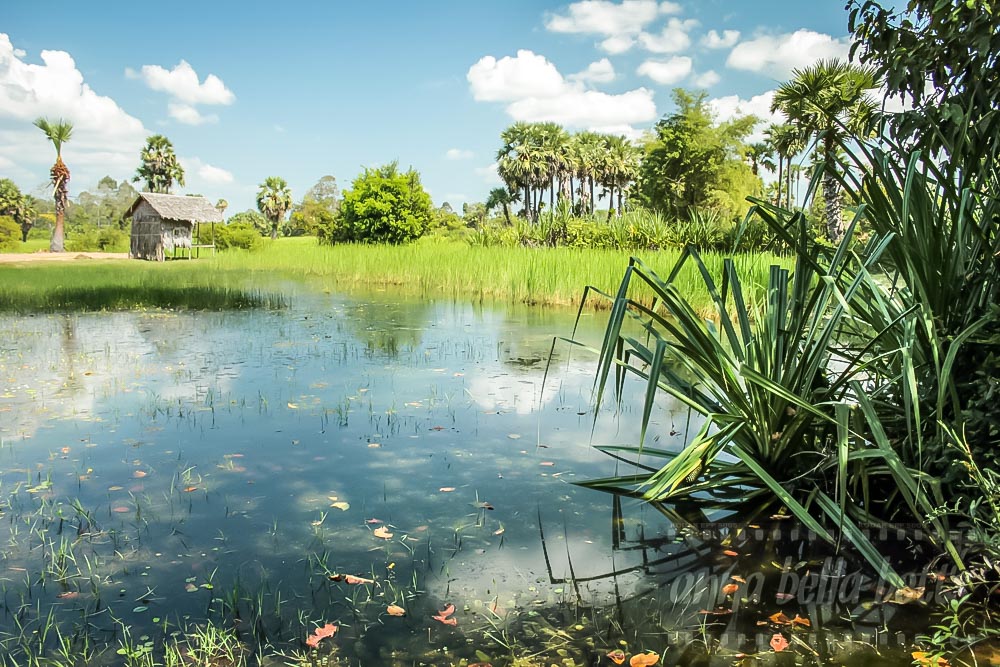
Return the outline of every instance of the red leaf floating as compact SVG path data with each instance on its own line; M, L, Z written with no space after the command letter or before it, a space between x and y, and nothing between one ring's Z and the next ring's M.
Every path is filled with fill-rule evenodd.
M314 632L314 636L315 636L321 639L334 636L337 632L339 628L335 624L328 623L321 628L317 628Z
M431 618L438 621L445 625L453 626L457 626L457 619L445 617L440 615L435 615Z
M769 644L775 652L780 652L788 648L789 643L781 633L775 633L770 640Z
M616 665L621 665L625 662L626 656L623 650L618 649L607 653L607 657Z

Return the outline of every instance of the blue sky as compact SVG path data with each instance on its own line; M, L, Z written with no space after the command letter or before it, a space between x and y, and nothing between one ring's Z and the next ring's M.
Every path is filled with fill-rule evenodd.
M269 175L286 177L296 200L323 175L333 174L344 189L363 168L395 160L418 169L436 204L483 200L497 181L492 166L502 129L516 120L553 120L573 129L594 129L637 136L670 110L673 87L706 89L720 119L744 112L769 117L770 93L792 70L822 57L846 56L849 46L843 0L700 0L587 0L575 3L477 0L430 2L313 2L253 3L210 0L153 5L120 2L39 4L36 0L7 0L0 15L0 173L32 193L44 184L55 153L31 121L40 115L69 118L77 128L63 155L73 174L70 195L95 187L99 177L132 178L145 137L158 132L170 138L187 171L187 187L177 190L230 200L230 213L252 207L256 186Z

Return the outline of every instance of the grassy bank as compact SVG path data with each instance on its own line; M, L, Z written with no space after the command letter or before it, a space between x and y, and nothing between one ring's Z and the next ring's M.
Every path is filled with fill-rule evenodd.
M308 281L323 290L338 291L366 288L390 288L412 296L435 296L544 305L577 305L587 284L608 291L615 290L629 258L627 252L596 250L472 247L462 243L423 242L405 246L319 246L313 238L279 239L256 252L230 251L192 262L180 261L161 264L133 261L64 263L0 266L0 308L24 310L60 308L96 298L102 307L131 307L126 303L118 304L111 298L116 290L141 295L160 288L194 293L195 288L235 288L249 285L266 286L277 276ZM771 255L743 255L735 259L746 284L764 285L770 264L787 262ZM711 311L711 302L702 282L691 265L678 279L679 288L703 311ZM678 250L642 253L645 262L665 275L678 259ZM707 255L706 263L719 276L723 255ZM192 299L191 307L214 307Z

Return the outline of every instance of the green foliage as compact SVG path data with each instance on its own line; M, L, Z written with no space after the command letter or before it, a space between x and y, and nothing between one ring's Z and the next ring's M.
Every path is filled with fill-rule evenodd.
M752 115L717 124L708 105L706 93L693 94L677 88L672 95L678 110L657 123L654 135L645 142L643 159L638 172L635 197L645 207L664 214L684 218L690 208L718 207L723 216L736 217L745 208L743 201L746 195L758 192L761 186L751 167L745 164L742 157L746 150L743 141L758 121Z
M322 177L316 184L305 193L302 201L293 208L288 222L285 226L284 233L288 236L300 236L304 235L317 236L321 227L329 224L329 216L336 216L340 207L339 191L335 177L328 175Z
M129 234L115 226L107 226L99 228L95 226L82 226L72 228L66 238L66 250L74 252L128 252L130 243Z
M331 228L321 228L320 239L324 242L330 243L342 240L365 243L385 243L396 244L409 242L421 236L429 226L432 217L431 200L421 185L419 174L412 169L402 173L395 162L375 169L369 168L354 180L351 190L346 192L336 224Z
M168 194L175 183L180 186L184 186L184 171L176 157L172 143L165 136L157 134L147 138L146 143L140 153L140 163L132 182L143 183L143 188L145 192Z
M229 224L215 226L215 243L218 250L222 251L234 248L249 250L254 250L260 248L262 244L262 237L258 227L251 222L237 219L237 215L230 219Z
M259 187L256 197L256 203L259 211L270 223L270 234L272 239L276 239L279 233L282 220L285 214L292 207L292 197L286 181L281 177L267 177Z
M13 218L7 215L0 215L0 251L9 251L19 246L21 242L21 230Z
M94 191L83 191L77 196L76 201L68 207L66 223L70 229L89 226L102 226L114 225L123 230L127 224L123 216L136 198L137 192L128 181L117 182L109 176L104 176Z
M252 210L246 210L235 214L226 221L228 226L243 224L247 224L256 230L260 236L268 233L270 226L266 218L256 211Z

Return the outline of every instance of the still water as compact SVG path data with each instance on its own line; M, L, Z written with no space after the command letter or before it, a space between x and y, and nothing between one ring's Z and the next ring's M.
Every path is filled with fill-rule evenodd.
M663 664L702 664L783 658L816 665L835 656L862 664L898 664L907 614L836 588L847 581L843 562L815 560L799 546L787 553L746 537L692 534L669 511L572 484L625 471L591 444L633 444L638 440L639 399L607 404L596 418L592 407L595 356L559 343L545 375L553 338L572 334L574 312L301 292L287 310L213 313L137 312L0 318L0 545L0 651L11 664L28 664L33 655L70 653L79 664L161 664L164 645L210 627L236 633L250 664L451 665L612 665L607 653L657 653ZM653 437L660 448L680 447L690 423L682 408L663 397L654 414ZM809 599L787 583L810 565L829 584ZM585 314L577 338L599 346L603 316ZM777 633L792 642L778 653L770 643Z

